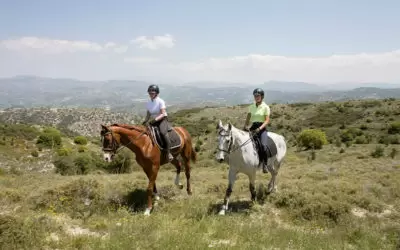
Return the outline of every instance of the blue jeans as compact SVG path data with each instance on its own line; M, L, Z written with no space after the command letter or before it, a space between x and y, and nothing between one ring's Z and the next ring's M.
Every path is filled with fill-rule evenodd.
M268 138L267 135L267 131L265 128L261 130L257 135L260 139L263 149L263 156L262 156L264 161L266 162L267 160L266 154L267 150L267 142ZM256 122L252 124L250 128L251 131L256 129L260 127L262 124L263 123Z

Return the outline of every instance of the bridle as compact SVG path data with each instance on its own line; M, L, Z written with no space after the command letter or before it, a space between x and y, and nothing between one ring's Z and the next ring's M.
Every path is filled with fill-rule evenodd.
M252 137L250 135L250 138L240 145L235 148L232 149L233 141L232 131L229 132L229 134L221 133L223 132L222 128L219 133L219 136L226 137L230 137L230 142L227 150L219 148L219 146L218 146L217 150L221 151L228 154L228 155L233 152L241 148L242 147L250 141L251 141Z
M108 131L101 136L101 140L102 144L103 144L105 136L109 134L111 134L112 139L111 146L111 147L104 148L104 146L103 145L102 151L105 152L112 152L113 154L117 154L123 147L118 143L117 142L112 131ZM139 132L142 132L141 133L127 144L126 143L125 147L127 146L147 132L146 130L142 131ZM137 131L139 131L140 130L134 129Z
M107 152L111 152L115 154L120 150L120 146L117 142L112 131L109 131L105 133L101 136L101 139L102 145L105 145L104 144L104 139L106 135L111 134L112 139L111 146L111 147L104 148L104 146L103 147L102 150L102 151Z

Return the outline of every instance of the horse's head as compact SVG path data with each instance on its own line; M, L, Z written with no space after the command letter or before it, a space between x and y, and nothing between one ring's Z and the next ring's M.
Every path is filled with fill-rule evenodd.
M230 152L232 145L233 141L232 134L232 124L230 123L224 126L221 121L220 119L217 125L218 139L218 151L216 155L216 158L218 162L222 163L225 159L225 158Z
M120 145L120 137L114 134L112 130L108 127L104 125L101 125L102 129L100 135L101 135L102 145L102 151L104 152L103 157L105 161L110 162L112 161Z

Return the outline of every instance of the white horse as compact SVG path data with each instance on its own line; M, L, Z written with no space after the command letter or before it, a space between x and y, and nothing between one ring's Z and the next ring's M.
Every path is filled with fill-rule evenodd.
M251 200L254 202L256 198L255 181L257 172L263 164L259 159L257 151L250 136L250 133L236 128L230 123L224 126L220 120L217 126L218 134L218 151L215 158L221 163L226 159L229 165L228 184L223 205L219 213L220 215L224 215L228 207L229 199L238 173L242 173L248 176L249 180L249 187L251 195ZM276 177L283 160L286 154L287 148L285 138L281 135L272 132L268 132L268 136L272 139L276 146L277 150L277 154L268 158L267 165L268 171L271 173L272 177L269 183L267 192L270 193L276 190Z

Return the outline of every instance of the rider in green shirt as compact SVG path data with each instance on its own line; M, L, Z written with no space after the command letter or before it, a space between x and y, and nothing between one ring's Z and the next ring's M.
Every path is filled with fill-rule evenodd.
M264 98L264 92L261 88L256 88L253 92L255 102L249 106L248 112L245 123L244 130L251 131L253 135L259 135L261 139L261 144L262 142L264 152L263 157L263 172L266 173L268 172L266 165L267 165L267 159L266 155L267 145L267 133L266 126L269 124L270 108L263 100ZM251 122L251 126L249 128L249 122Z

